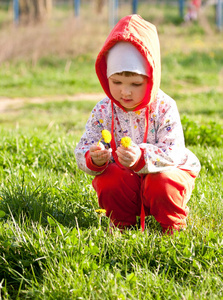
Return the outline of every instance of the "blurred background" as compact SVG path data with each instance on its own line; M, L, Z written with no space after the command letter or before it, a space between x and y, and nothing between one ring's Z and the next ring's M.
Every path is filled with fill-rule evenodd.
M0 0L0 63L6 61L13 59L31 59L34 65L42 56L53 55L58 55L64 57L73 57L85 53L95 56L113 25L123 16L135 12L156 25L160 34L166 34L170 40L160 45L164 47L173 46L172 39L176 39L176 31L173 27L187 27L188 33L192 35L198 33L212 37L216 31L221 31L222 22L217 20L217 9L218 1L208 0L198 1L184 0L141 0L137 1L127 0L23 0ZM186 44L179 47L185 48ZM223 38L219 36L219 42Z
M117 0L0 0L0 99L20 97L40 97L60 95L73 95L79 93L97 93L102 92L101 88L94 72L94 62L97 54L113 26L121 17L133 13L137 13L147 20L156 25L161 43L162 69L162 88L166 88L165 92L172 92L183 87L189 89L201 86L218 89L222 87L222 70L221 66L223 45L222 30L223 7L222 0ZM207 75L210 64L214 66L212 70L213 76ZM173 70L176 77L169 77ZM182 57L185 61L182 65ZM205 71L206 75L201 74Z

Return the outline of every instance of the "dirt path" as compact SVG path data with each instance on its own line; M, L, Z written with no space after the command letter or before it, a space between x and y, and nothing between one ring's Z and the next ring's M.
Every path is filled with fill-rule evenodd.
M0 97L0 113L3 113L10 110L19 108L23 106L28 103L39 103L61 101L67 100L70 101L87 100L94 101L98 101L105 97L105 94L101 93L99 94L79 94L72 96L62 96L44 97L24 98L6 98Z
M20 108L26 104L31 103L40 103L51 102L68 100L69 101L80 101L84 100L95 101L99 101L105 97L105 94L101 93L98 93L94 94L79 94L72 96L61 95L59 96L42 97L24 98L10 98L0 97L0 113L8 112L12 110ZM214 88L210 87L206 86L208 87L203 87L193 88L193 90L192 91L187 89L182 89L182 91L181 92L186 94L191 93L201 93L208 92ZM223 88L222 87L215 88L215 90L219 92L223 92Z

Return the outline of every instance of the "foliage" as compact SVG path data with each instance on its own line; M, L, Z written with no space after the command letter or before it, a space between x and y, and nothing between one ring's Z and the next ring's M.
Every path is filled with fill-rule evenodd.
M215 122L216 121L211 121L206 124L200 124L197 122L190 119L186 116L184 115L182 119L182 123L184 131L185 139L187 145L199 145L210 146L223 147L223 129L222 125Z

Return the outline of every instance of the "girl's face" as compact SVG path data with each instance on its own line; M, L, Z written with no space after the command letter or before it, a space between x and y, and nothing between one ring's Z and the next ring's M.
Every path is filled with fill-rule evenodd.
M127 111L131 111L137 106L141 103L145 95L147 89L148 77L143 75L140 75L136 74L131 76L127 76L118 74L112 74L108 79L110 92L114 99L120 103L126 110Z

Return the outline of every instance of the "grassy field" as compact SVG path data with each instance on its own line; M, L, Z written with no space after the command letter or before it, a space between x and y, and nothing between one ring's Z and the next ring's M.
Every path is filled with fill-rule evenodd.
M92 27L80 18L79 25L82 29L82 40L79 30L68 32L66 38L73 35L79 39L82 46L70 52L71 45L55 48L58 43L58 39L54 47L49 43L48 52L40 47L36 56L29 51L22 53L19 49L24 48L19 43L10 56L1 56L0 81L0 97L23 98L27 101L19 107L11 107L3 111L0 118L0 299L122 299L178 299L182 300L223 299L223 155L223 51L222 33L215 32L213 11L209 9L206 14L201 16L201 22L194 24L182 24L179 19L177 8L164 6L147 8L140 6L139 14L156 24L160 35L162 58L162 89L176 100L180 112L185 135L186 144L200 159L202 169L192 196L189 202L190 212L186 231L177 233L173 236L162 235L159 226L152 217L147 217L145 233L135 229L121 235L118 231L113 235L107 234L108 220L104 217L99 218L95 212L98 207L96 195L91 185L92 178L77 169L74 154L74 148L84 130L85 123L96 101L79 99L78 101L68 101L68 96L81 93L102 93L94 71L94 59L109 29L105 26L100 31L100 37L94 34L100 22L106 16L99 16ZM6 41L8 46L19 41L22 43L29 29L21 27L16 30L1 21L0 41ZM61 16L47 25L53 41L54 27L62 22L64 32L71 21L64 21L64 15L67 11L63 11ZM30 102L30 96L49 99L38 103ZM34 32L45 31L46 25L32 27ZM123 7L119 15L124 15L128 8ZM55 100L58 95L63 96L61 101ZM1 11L0 20L6 15Z

